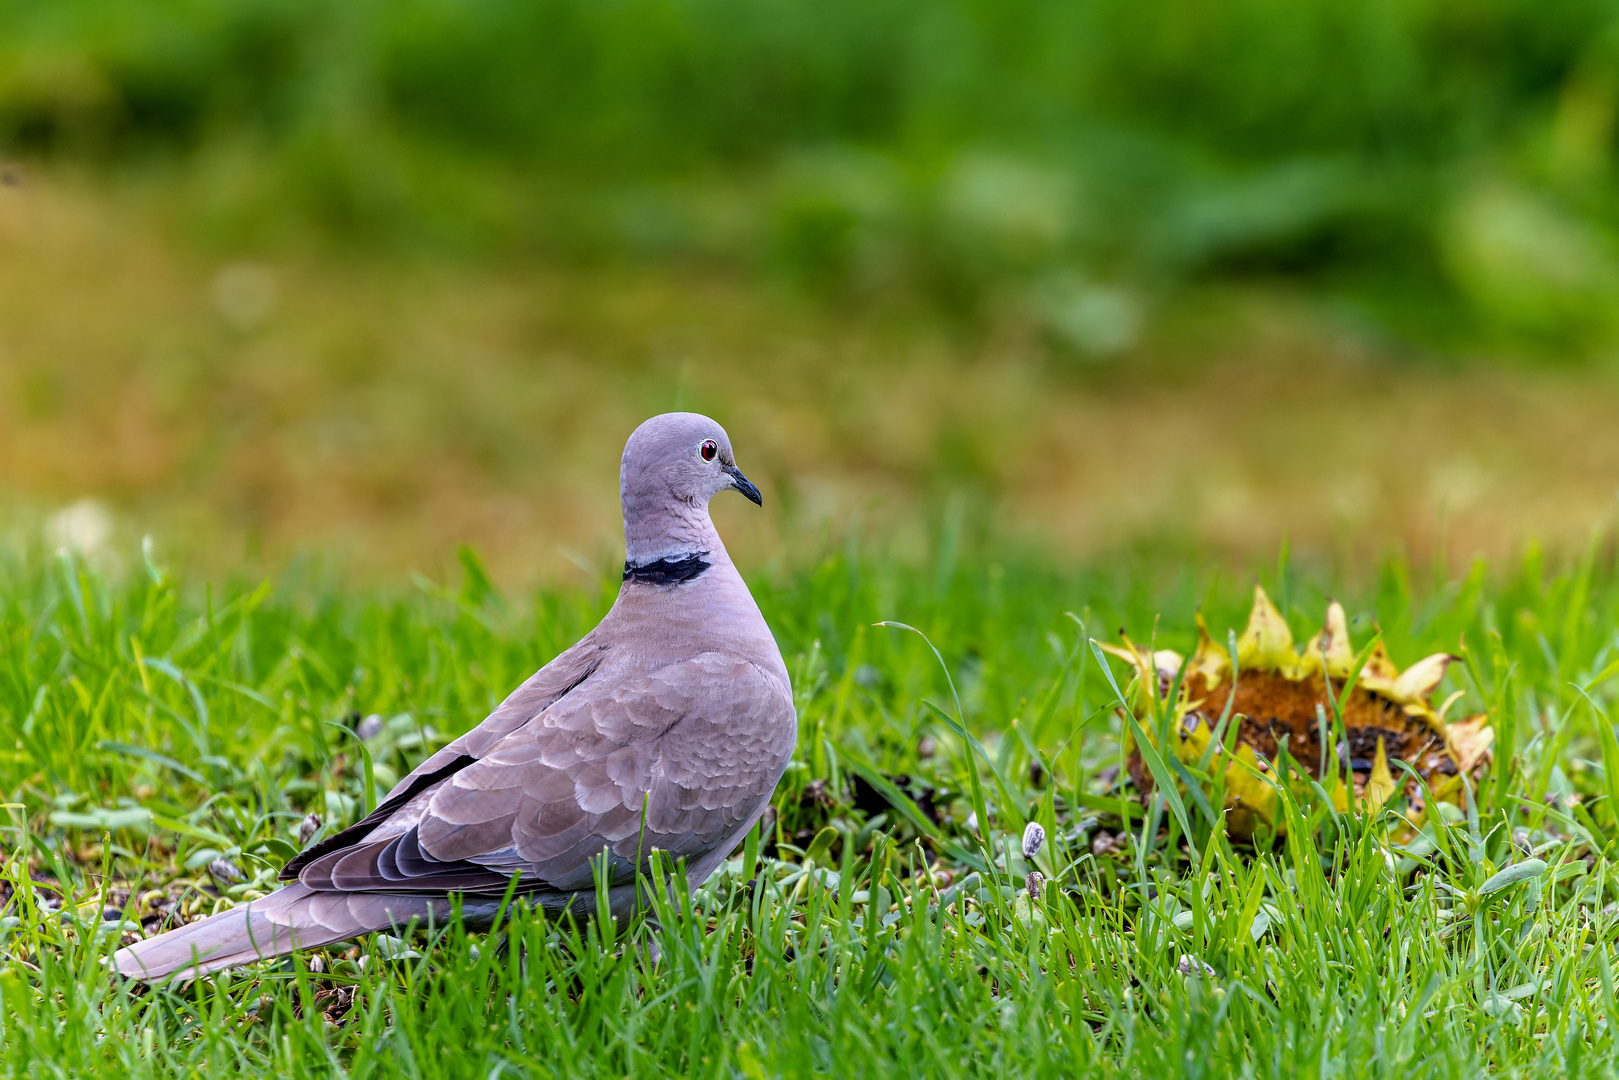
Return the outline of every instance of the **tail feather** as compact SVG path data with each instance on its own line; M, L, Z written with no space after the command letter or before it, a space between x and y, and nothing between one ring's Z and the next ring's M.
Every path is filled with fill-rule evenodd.
M283 955L301 949L316 948L419 920L448 917L449 905L446 899L420 896L319 892L295 882L249 904L217 914L116 951L112 963L124 975L154 983L177 974L196 977L228 967Z

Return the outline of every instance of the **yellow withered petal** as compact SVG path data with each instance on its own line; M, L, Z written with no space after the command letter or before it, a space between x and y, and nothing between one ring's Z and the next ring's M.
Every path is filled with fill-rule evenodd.
M1454 806L1460 806L1462 802L1462 773L1441 778L1435 774L1428 777L1433 797L1435 803L1450 803ZM1432 806L1425 808L1425 813L1437 813Z
M1447 748L1462 773L1469 772L1490 754L1494 733L1486 714L1478 714L1462 720L1454 721L1446 725L1445 732Z
M1388 762L1384 739L1379 736L1374 761L1364 789L1365 798L1372 810L1380 809L1394 794L1396 787Z
M1177 651L1166 649L1155 650L1152 655L1154 670L1161 679L1172 680L1179 674L1184 661L1182 656Z
M1354 652L1349 637L1346 615L1340 603L1334 601L1329 604L1325 625L1322 632L1311 639L1301 661L1301 674L1312 674L1324 670L1334 679L1342 679L1347 677L1354 663Z
M1426 697L1439 683L1448 664L1457 659L1450 654L1438 653L1420 660L1395 678L1389 696L1398 703L1408 705L1421 701L1426 705Z
M1142 675L1147 671L1150 660L1146 651L1138 648L1125 637L1125 646L1099 643L1101 650L1130 664L1136 669L1138 675Z
M1215 642L1209 632L1201 612L1197 612L1196 617L1199 639L1188 669L1188 680L1194 675L1201 675L1207 689L1218 688L1230 674L1230 658L1226 649Z
M1151 652L1124 637L1124 645L1099 644L1102 651L1123 660L1131 665L1142 682L1142 694L1156 693L1159 687L1172 681L1181 669L1183 659L1179 653L1165 649ZM1154 677L1149 689L1149 674Z
M1382 642L1377 640L1373 645L1370 653L1360 671L1357 681L1357 685L1386 699L1391 699L1395 680L1399 675L1398 669L1391 661Z
M1292 634L1281 612L1277 609L1261 586L1255 584L1254 602L1247 625L1238 642L1238 663L1243 670L1291 671L1298 665L1299 659L1294 649Z
M1274 825L1276 816L1277 792L1272 782L1262 775L1259 760L1252 747L1245 743L1239 744L1233 755L1235 759L1227 768L1226 794L1228 807L1236 814L1248 814L1252 818L1239 831L1244 835L1251 835L1259 824ZM1233 828L1237 828L1238 822L1233 820Z
M1121 633L1122 645L1101 644L1102 650L1129 663L1136 668L1138 674L1144 674L1149 670L1157 670L1161 673L1167 668L1167 672L1171 677L1179 668L1181 661L1180 655L1171 650L1158 650L1152 653L1144 646L1137 644Z
M1399 670L1389 657L1383 643L1380 639L1374 646L1361 672L1358 683L1368 689L1386 696L1391 695L1395 681L1399 675Z

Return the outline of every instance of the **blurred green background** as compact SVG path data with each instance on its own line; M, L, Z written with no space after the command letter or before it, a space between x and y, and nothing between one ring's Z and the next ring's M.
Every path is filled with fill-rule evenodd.
M715 413L772 495L768 517L721 511L752 564L858 536L917 553L950 534L1086 560L1134 546L1250 557L1282 542L1349 566L1397 549L1455 559L1514 550L1532 536L1568 548L1611 519L1619 480L1619 212L1614 127L1619 98L1619 4L1600 0L1166 0L818 0L56 0L0 3L0 506L70 546L93 549L150 529L170 548L230 564L317 549L360 573L429 565L471 541L504 578L559 578L612 556L617 448L639 418L675 406Z

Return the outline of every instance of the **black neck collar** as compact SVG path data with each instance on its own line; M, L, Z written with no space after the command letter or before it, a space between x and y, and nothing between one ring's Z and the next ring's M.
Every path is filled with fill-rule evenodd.
M625 563L623 580L652 585L672 585L692 581L706 571L710 565L706 560L707 551L696 551L687 555L673 558L665 557L648 563L638 564L629 561Z

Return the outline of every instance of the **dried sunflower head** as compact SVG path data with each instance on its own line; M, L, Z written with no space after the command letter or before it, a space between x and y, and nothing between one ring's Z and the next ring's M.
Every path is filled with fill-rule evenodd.
M1171 733L1172 752L1187 765L1206 764L1212 776L1225 761L1224 796L1230 830L1248 836L1262 826L1277 828L1276 766L1285 749L1293 769L1322 780L1341 810L1362 799L1375 809L1409 784L1414 803L1420 801L1408 776L1397 782L1390 762L1404 761L1427 781L1436 798L1454 798L1460 787L1459 773L1476 771L1486 759L1493 734L1483 714L1447 723L1446 713L1460 691L1436 707L1430 699L1453 655L1432 654L1401 673L1379 642L1370 650L1352 687L1344 693L1357 662L1342 606L1330 603L1323 630L1298 651L1285 619L1258 585L1246 629L1237 641L1235 678L1229 652L1215 643L1199 615L1199 644L1189 661L1169 650L1150 652L1129 642L1104 649L1130 662L1137 672L1135 711L1148 737L1159 743L1154 725L1145 722L1172 703L1173 723L1156 726ZM1152 786L1134 746L1129 757L1131 777L1143 792ZM1334 735L1328 685L1344 720L1341 738ZM1228 717L1223 745L1205 753L1222 717ZM1323 770L1323 758L1349 770L1349 778ZM1181 678L1178 694L1169 702L1176 676Z

